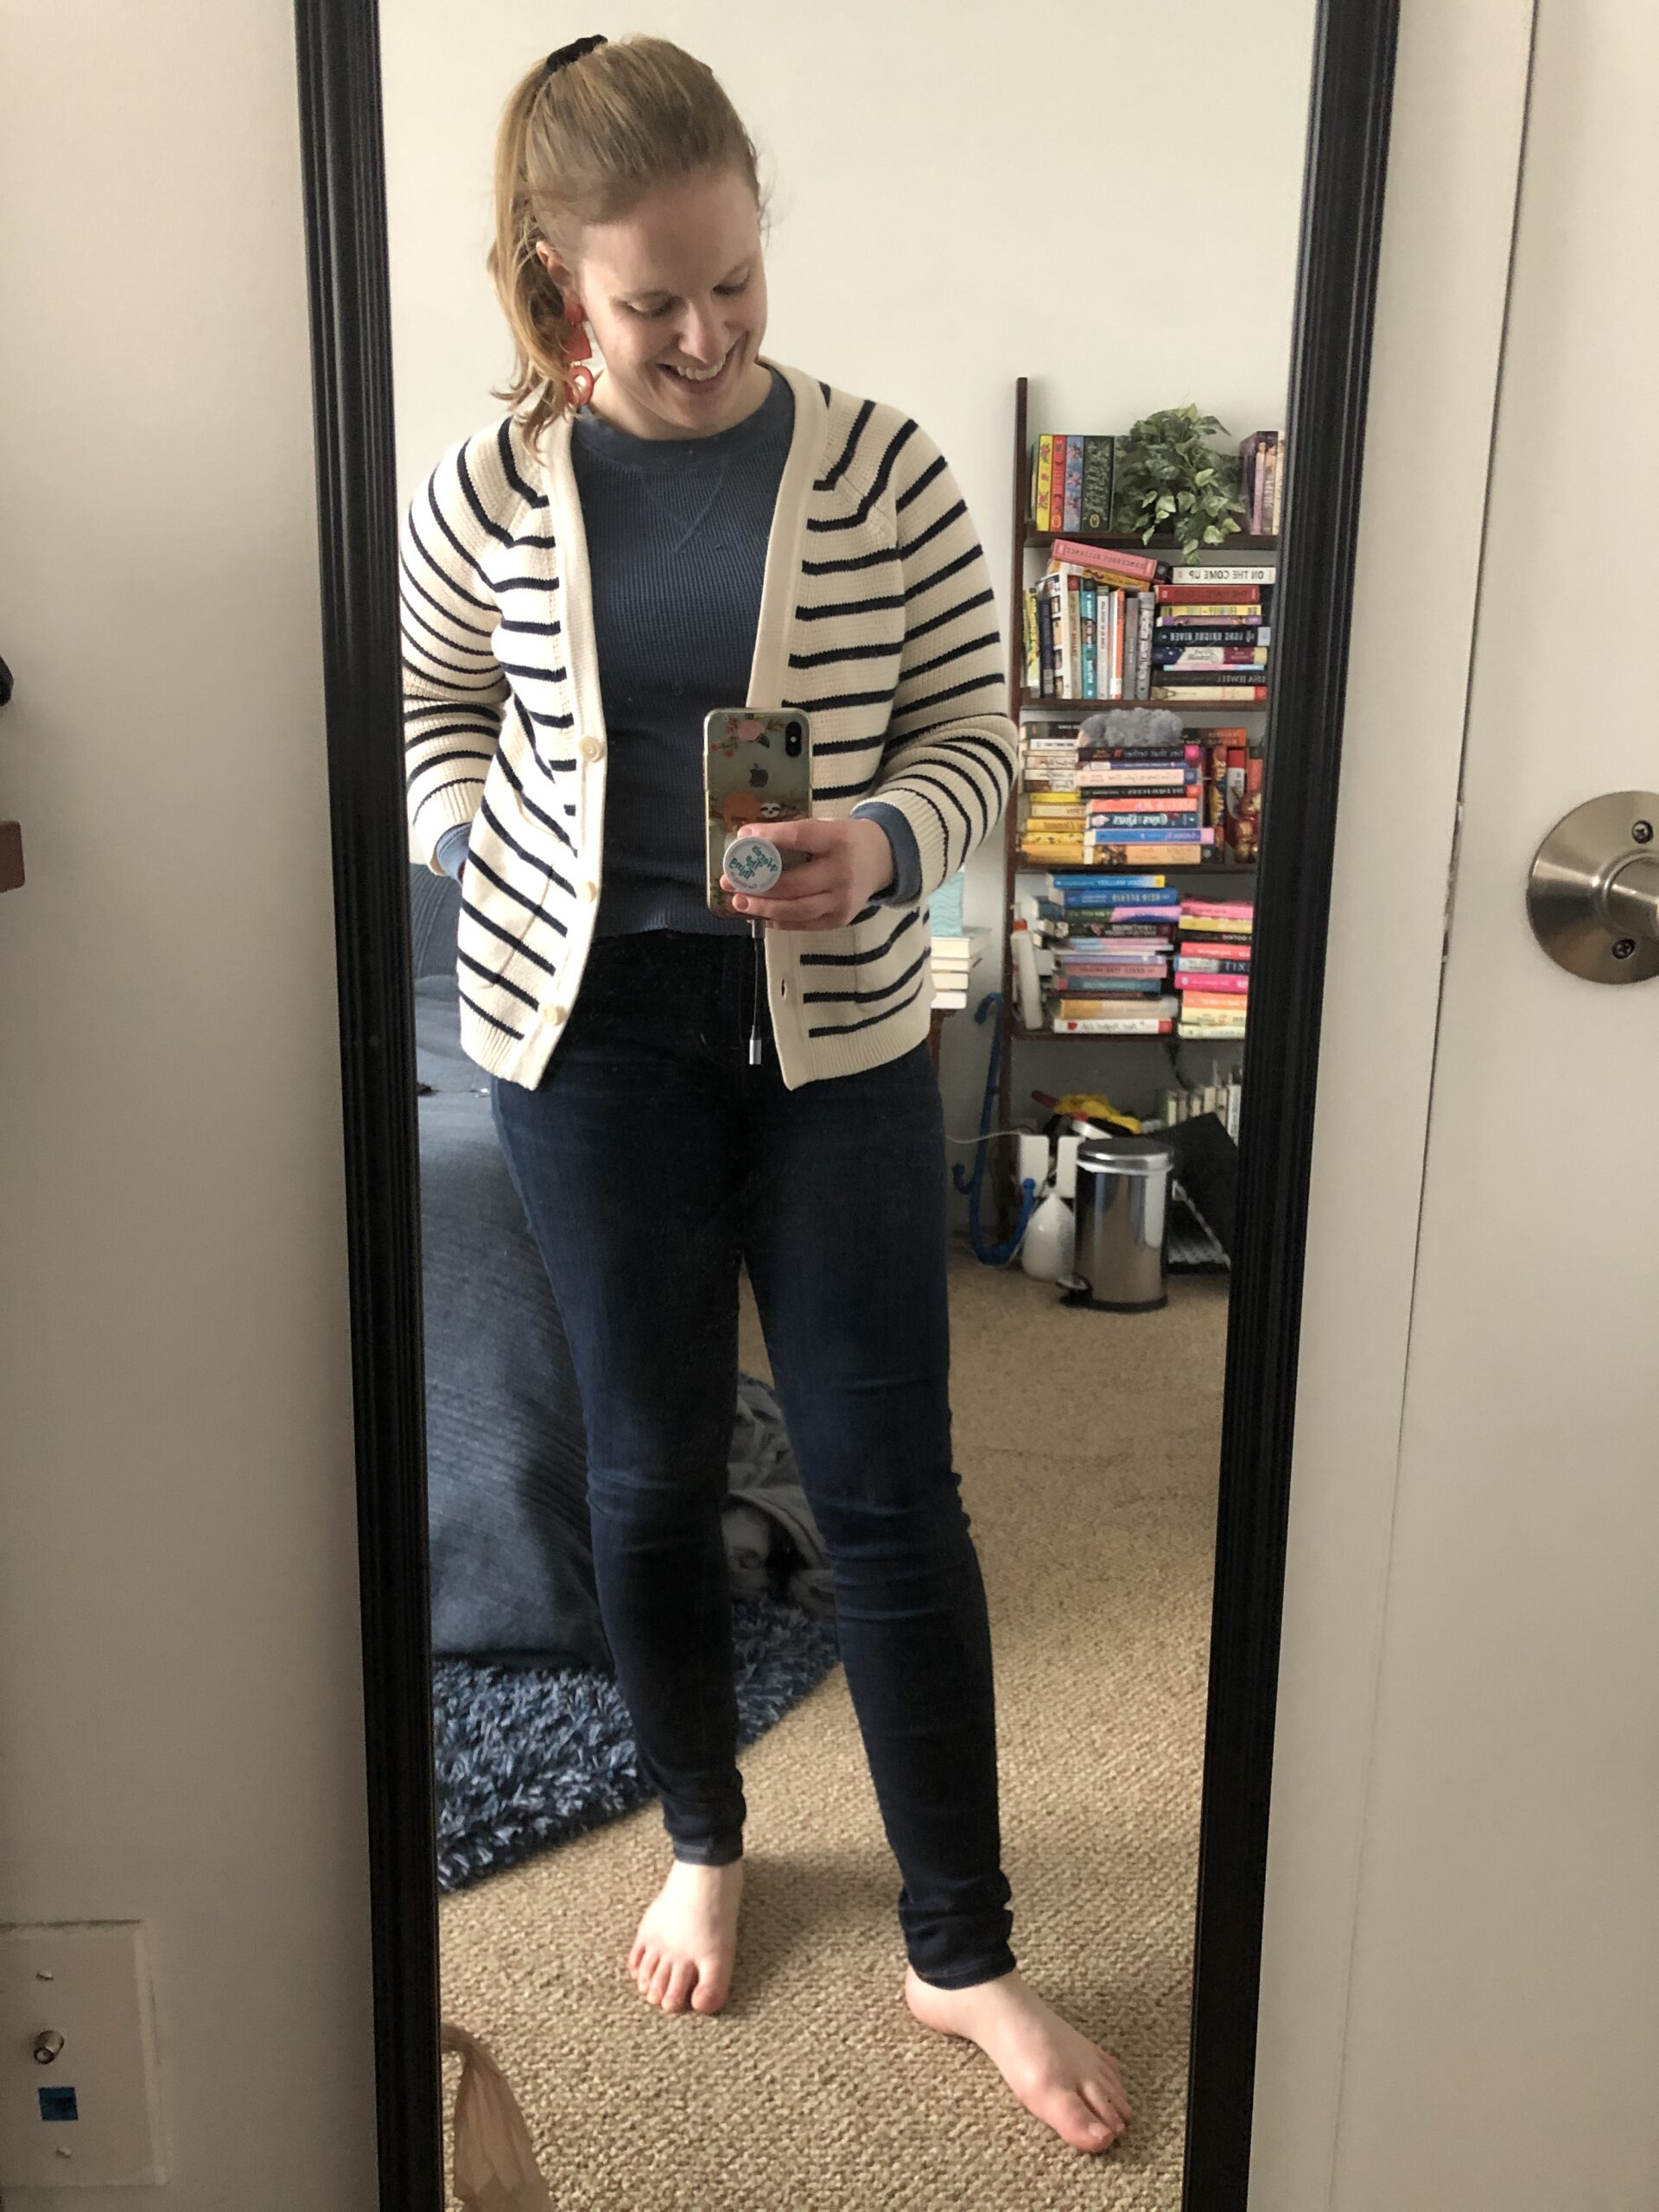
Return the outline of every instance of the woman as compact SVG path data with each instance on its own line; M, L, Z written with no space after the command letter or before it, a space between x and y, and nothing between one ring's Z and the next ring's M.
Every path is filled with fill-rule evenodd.
M1129 2117L1116 2061L1051 2011L1015 1968L1000 1843L991 1652L982 1581L950 1452L943 1132L930 1053L926 899L989 831L1009 793L1014 758L994 597L972 524L943 455L909 417L762 357L766 300L754 147L710 71L664 40L580 41L537 65L511 97L500 128L492 274L518 346L508 416L451 449L409 509L403 544L409 806L417 849L462 882L459 963L464 1044L488 1072L502 1147L564 1316L588 1422L594 1554L601 1611L647 1777L660 1792L674 1859L626 1962L644 1997L670 2012L719 2010L734 1958L744 1821L719 1500L735 1389L739 1264L748 1266L791 1440L834 1571L840 1645L886 1830L900 1869L906 2004L925 2024L978 2043L1030 2109L1078 2150L1104 2150ZM813 725L814 817L768 832L802 856L768 897L735 895L739 919L706 905L701 725L709 709L800 707Z

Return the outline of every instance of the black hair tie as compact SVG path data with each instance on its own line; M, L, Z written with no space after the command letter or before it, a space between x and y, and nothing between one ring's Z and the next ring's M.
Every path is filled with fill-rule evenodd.
M547 58L541 75L543 82L558 70L577 60L608 41L602 34L578 40L552 53Z

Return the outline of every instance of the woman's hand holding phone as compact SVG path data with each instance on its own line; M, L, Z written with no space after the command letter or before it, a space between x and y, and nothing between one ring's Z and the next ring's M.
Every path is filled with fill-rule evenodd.
M864 817L836 820L808 819L756 824L757 830L781 851L802 855L771 892L763 896L741 892L722 875L721 882L734 911L784 930L819 931L843 927L893 880L893 848L880 823Z

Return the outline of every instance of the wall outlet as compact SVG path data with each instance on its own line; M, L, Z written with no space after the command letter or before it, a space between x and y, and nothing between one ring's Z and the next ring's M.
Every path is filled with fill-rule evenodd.
M135 1921L0 1927L0 2187L22 2189L164 2183L150 1967L144 1925Z

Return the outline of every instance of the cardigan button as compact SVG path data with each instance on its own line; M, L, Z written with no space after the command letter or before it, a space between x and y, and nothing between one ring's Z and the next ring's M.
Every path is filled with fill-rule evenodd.
M562 1006L543 1007L540 1010L540 1019L548 1024L563 1025L568 1018L568 1009Z
M590 880L584 880L578 887L578 897L585 903L592 903L598 898L598 887Z
M604 744L600 739L588 736L581 741L578 748L581 758L591 762L597 761L604 756Z

